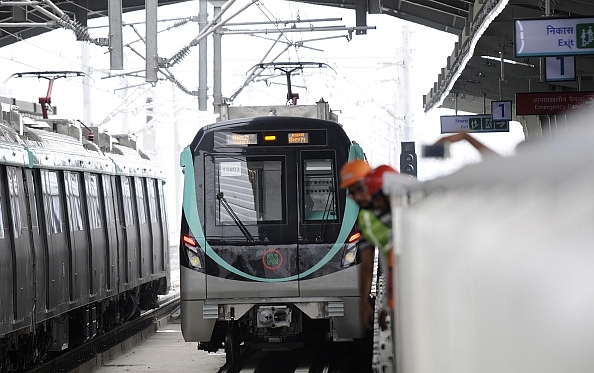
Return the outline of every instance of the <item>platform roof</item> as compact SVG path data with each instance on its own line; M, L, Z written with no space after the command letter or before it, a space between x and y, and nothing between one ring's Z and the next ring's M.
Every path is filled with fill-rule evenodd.
M514 36L514 19L539 19L545 17L545 0L529 0L489 1L485 0L483 5L475 9L473 19L469 18L467 27L461 35L451 55L444 63L441 73L437 76L433 87L428 87L428 93L424 98L425 111L438 107L445 107L475 113L490 113L490 100L515 100L515 93L534 92L553 92L594 91L594 56L590 55L575 56L576 77L574 81L546 82L545 57L515 57ZM591 18L594 24L594 0L572 0L558 1L550 0L550 17L578 17ZM499 4L506 5L490 24L480 19L481 14L485 14L490 8L495 8ZM481 24L487 26L484 30L480 30ZM505 60L502 70L501 56ZM489 60L484 56L495 57Z
M443 61L443 67L433 86L427 88L428 92L424 99L424 107L426 111L439 106L482 114L484 108L490 108L490 100L513 100L516 92L559 91L575 90L594 91L594 56L576 56L576 81L551 83L544 81L543 59L538 57L524 58L514 58L514 19L544 17L547 11L554 17L594 17L594 0L414 0L301 0L300 2L351 9L357 13L357 23L365 22L365 15L373 13L388 15L456 35L459 39L450 57ZM56 14L49 4L56 5L74 25L77 36L86 25L88 19L107 15L108 0L54 0L49 2L28 0L19 0L18 3L28 3L32 5L11 6L10 3L18 0L0 0L0 47L52 30L44 27L2 27L2 23L33 22L40 23L52 21L52 17L40 7ZM145 0L122 0L123 12L144 9ZM481 56L500 57L520 63L516 64L505 63L502 70L500 61L486 59ZM159 6L183 2L183 0L158 0ZM495 18L490 17L496 10L499 15Z

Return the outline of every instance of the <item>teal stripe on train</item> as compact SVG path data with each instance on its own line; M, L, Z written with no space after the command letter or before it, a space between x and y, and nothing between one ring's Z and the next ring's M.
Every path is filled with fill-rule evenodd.
M311 268L304 272L289 277L272 279L254 276L244 272L232 266L221 258L210 246L205 237L202 227L198 212L198 207L196 198L195 179L193 160L193 156L188 146L182 152L180 156L180 165L184 170L183 209L186 219L190 229L204 253L219 265L229 271L237 275L247 279L262 282L281 282L297 280L298 278L307 276L316 271L326 264L341 249L349 234L356 220L359 208L355 202L347 196L342 226L337 239L332 248L321 261ZM353 143L349 150L349 159L363 159L363 152L358 144Z

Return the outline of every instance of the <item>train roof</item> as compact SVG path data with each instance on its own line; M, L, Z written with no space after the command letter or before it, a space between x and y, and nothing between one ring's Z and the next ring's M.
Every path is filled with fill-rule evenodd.
M126 140L126 135L111 136L94 128L96 134L89 128L76 121L61 119L43 119L28 117L19 112L19 107L2 102L0 128L0 163L33 168L59 169L81 171L92 171L101 173L144 176L164 179L165 173L143 153L136 149L136 142Z
M261 117L251 117L241 118L218 122L208 125L202 127L199 131L205 133L219 131L223 129L228 130L266 129L287 130L325 128L342 128L342 124L328 120L305 117L273 116L263 116Z

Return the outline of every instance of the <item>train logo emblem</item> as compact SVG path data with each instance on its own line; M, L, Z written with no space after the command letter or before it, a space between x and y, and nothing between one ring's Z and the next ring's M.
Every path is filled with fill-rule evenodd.
M263 264L266 268L270 270L274 270L278 269L281 265L283 261L283 259L282 255L278 250L274 249L270 250L268 250L263 254L262 259Z

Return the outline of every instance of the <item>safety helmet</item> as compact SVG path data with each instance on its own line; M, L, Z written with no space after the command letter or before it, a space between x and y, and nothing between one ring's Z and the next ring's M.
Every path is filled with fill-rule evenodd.
M355 159L347 162L342 168L340 172L340 177L341 181L340 188L347 188L359 180L363 178L371 171L371 167L369 165L365 160L359 159Z
M382 188L383 184L383 174L387 172L392 173L399 173L395 169L388 165L380 165L368 173L365 178L365 183L369 194L373 194L377 191Z

